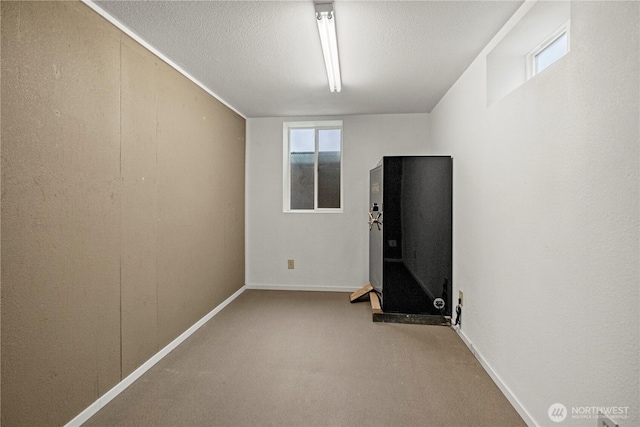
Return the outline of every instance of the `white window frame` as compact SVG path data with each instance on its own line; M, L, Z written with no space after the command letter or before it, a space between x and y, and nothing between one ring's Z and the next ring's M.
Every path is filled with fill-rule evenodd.
M344 192L343 179L344 173L343 154L344 150L343 143L343 120L323 120L321 121L311 121L283 122L283 212L288 213L342 213L344 208L344 203L343 196ZM317 134L318 129L333 129L340 128L341 132L340 151L340 208L317 208L318 199L318 175L318 157L316 154L314 169L314 209L291 209L290 203L291 201L291 183L289 131L296 128L301 129L315 128ZM316 137L316 143L315 152L318 153L318 142Z
M550 66L558 60L567 55L570 51L571 42L570 37L570 20L566 22L556 30L526 56L526 66L527 80L533 78L536 74L536 57L564 34L567 36L567 50L565 54L548 66Z

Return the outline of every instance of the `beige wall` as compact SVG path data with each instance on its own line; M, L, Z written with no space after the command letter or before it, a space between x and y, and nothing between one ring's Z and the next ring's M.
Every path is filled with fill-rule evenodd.
M244 284L244 120L79 2L2 2L2 142L2 371L2 425L53 425L67 422Z

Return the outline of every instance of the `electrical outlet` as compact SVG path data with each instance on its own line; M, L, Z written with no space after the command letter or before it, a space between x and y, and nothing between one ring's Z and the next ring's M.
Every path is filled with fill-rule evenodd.
M289 259L287 263L288 269L294 269L294 261L293 259Z
M459 289L459 305L462 306L463 306L463 291L460 291Z

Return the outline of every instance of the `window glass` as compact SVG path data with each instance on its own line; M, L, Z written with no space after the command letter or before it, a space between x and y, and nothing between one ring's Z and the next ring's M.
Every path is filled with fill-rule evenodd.
M295 128L290 130L290 146L291 152L302 153L304 152L309 153L313 153L315 150L315 129L297 129Z
M340 183L341 161L341 129L318 129L318 208L340 208Z
M291 209L314 209L315 146L315 129L290 129L290 163Z
M535 55L535 73L537 74L555 62L566 54L568 45L567 40L568 40L566 31L564 32L550 44Z
M284 197L283 208L284 212L295 211L301 211L312 212L318 210L325 212L342 212L341 180L342 168L341 162L342 154L342 121L317 121L315 122L284 122L284 167Z

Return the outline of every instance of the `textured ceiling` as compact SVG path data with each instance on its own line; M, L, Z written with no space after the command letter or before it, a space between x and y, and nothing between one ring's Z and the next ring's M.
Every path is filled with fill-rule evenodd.
M520 5L522 1L358 1L338 0L334 2L343 89L339 94L329 91L315 19L313 1L95 1L96 5L182 68L228 104L247 117L338 115L388 113L428 113Z

